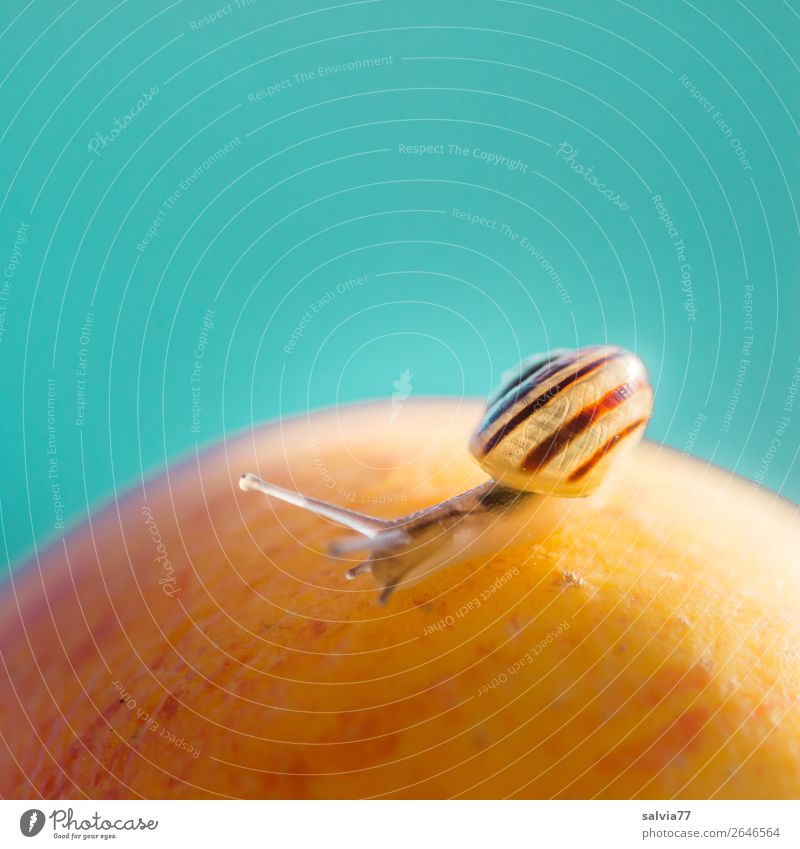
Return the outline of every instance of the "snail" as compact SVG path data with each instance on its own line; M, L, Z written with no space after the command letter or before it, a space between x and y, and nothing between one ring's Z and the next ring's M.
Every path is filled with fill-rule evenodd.
M267 483L252 473L241 476L240 489L257 491L295 505L355 531L357 535L332 543L330 553L335 556L362 550L367 559L345 573L350 580L369 571L381 589L380 601L385 604L395 589L449 564L501 547L503 542L516 538L521 523L525 523L538 496L579 497L593 494L624 454L641 439L652 412L653 394L644 364L635 354L621 348L592 346L573 351L560 349L531 357L503 376L502 384L489 396L483 416L471 436L468 449L492 479L455 497L402 518L391 520L379 519Z

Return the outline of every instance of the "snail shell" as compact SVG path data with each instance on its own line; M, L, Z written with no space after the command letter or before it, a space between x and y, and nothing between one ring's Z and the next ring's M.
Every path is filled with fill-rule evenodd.
M531 358L507 375L499 388L490 396L485 415L473 433L470 442L470 450L483 469L498 483L518 490L569 497L589 495L600 485L611 464L640 440L652 413L653 395L644 364L635 354L618 347L588 347L573 351L559 350Z

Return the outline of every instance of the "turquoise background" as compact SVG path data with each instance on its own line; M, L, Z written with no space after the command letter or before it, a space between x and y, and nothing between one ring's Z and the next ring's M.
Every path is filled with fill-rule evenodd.
M407 368L411 394L485 395L501 371L533 351L607 341L637 350L651 370L658 403L648 436L714 461L798 501L800 494L798 155L800 20L797 2L558 2L552 8L521 2L376 1L329 4L306 2L4 2L0 20L0 264L0 348L4 413L0 420L1 516L5 560L14 560L135 480L193 447L265 419L365 398L389 396ZM514 171L480 158L480 151L519 162ZM619 199L616 205L587 180L586 168ZM453 209L498 223L493 227L458 219ZM675 231L661 221L653 196L660 195ZM414 145L442 146L424 156L402 151ZM134 116L137 101L150 90L152 97ZM157 218L157 232L145 246L142 241ZM322 76L318 67L344 65Z

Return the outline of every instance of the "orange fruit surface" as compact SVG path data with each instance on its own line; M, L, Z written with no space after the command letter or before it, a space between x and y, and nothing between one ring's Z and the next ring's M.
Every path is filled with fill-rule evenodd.
M644 442L608 485L588 499L542 498L532 520L540 531L535 539L437 572L380 605L369 574L348 583L343 572L356 561L328 557L325 547L344 532L324 519L237 488L239 474L250 471L283 486L381 517L399 517L472 487L485 478L465 449L480 403L409 400L398 413L387 404L360 405L272 424L217 445L135 488L15 572L0 594L0 732L0 794L5 797L83 798L264 797L796 798L800 796L800 528L797 509L773 494L671 450Z

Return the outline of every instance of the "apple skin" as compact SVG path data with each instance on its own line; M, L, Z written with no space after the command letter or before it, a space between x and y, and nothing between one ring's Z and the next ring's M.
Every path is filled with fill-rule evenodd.
M398 413L387 404L359 405L271 424L218 444L134 488L16 571L0 593L0 687L0 795L30 798L327 797L800 798L800 520L795 506L728 473L645 441L601 491L587 499L541 499L540 538L443 569L380 606L370 576L345 581L347 562L326 556L326 547L342 530L319 517L238 489L239 474L250 470L281 485L382 517L400 517L471 487L485 479L466 451L468 435L481 410L478 401L408 400Z

